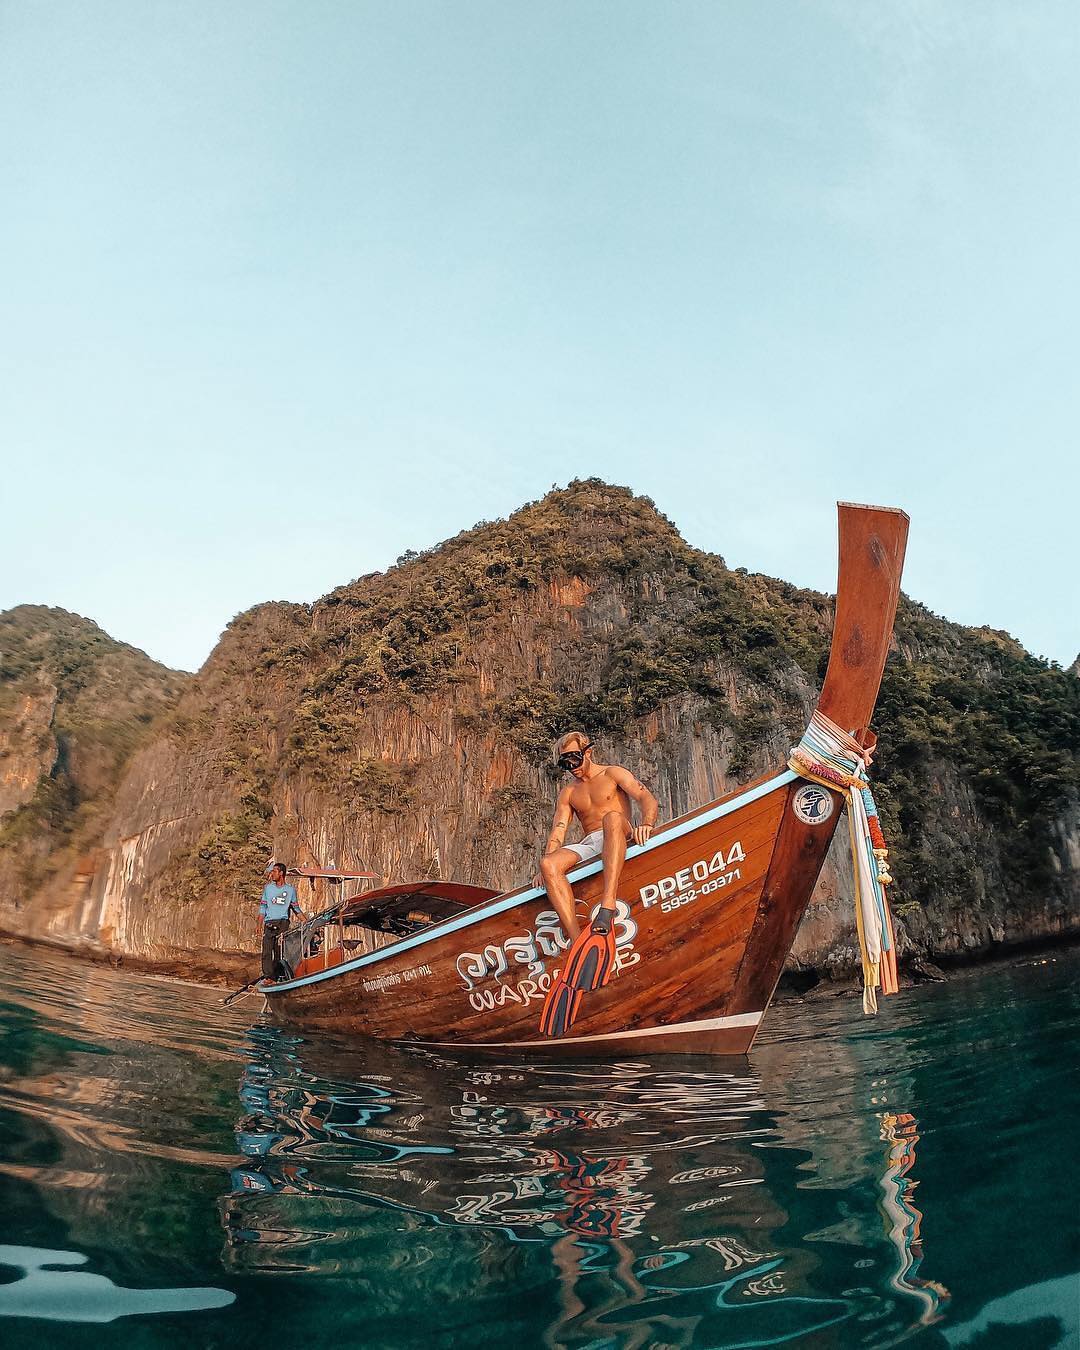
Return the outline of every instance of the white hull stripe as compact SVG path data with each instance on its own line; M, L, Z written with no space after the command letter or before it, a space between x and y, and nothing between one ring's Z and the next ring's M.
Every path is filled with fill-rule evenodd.
M547 894L542 888L531 888L491 902L479 909L470 911L375 952L289 982L256 986L267 997L323 981L396 956L405 951L480 922L487 918L541 898ZM634 845L627 850L627 859L663 846L787 786L799 776L792 771L786 770L770 780L727 801L700 815L664 831L642 846ZM597 859L573 870L568 874L571 880L577 881L602 871L602 860Z
M675 1034L700 1034L723 1029L758 1026L765 1011L755 1012L687 1022L606 1033L535 1040L507 1042L485 1042L471 1043L451 1041L408 1041L403 1044L430 1046L446 1049L507 1049L544 1047L554 1048L562 1044L578 1044L594 1042L608 1042L634 1038L657 1037Z

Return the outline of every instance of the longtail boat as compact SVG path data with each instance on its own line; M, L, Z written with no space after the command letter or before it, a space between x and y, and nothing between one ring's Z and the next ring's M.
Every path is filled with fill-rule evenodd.
M839 504L839 569L832 644L826 678L809 728L787 765L660 827L646 844L627 850L614 921L614 959L607 983L583 996L571 1027L559 1036L541 1033L541 1011L565 965L570 943L544 890L529 885L506 893L451 882L419 881L367 891L340 903L290 934L283 950L289 978L257 985L274 1013L301 1026L448 1048L589 1056L610 1052L742 1054L751 1047L782 970L845 806L848 814L856 879L856 916L863 957L866 1010L876 1010L876 990L895 990L895 945L884 891L891 878L865 770L875 738L869 728L891 639L908 530L908 516L898 509ZM595 859L569 873L577 906L586 925L599 907L602 862ZM373 932L384 945L370 950Z

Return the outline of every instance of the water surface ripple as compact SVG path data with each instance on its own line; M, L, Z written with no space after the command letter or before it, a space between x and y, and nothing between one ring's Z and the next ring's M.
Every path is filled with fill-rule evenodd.
M256 1017L254 1000L225 1011L218 992L5 946L0 1004L0 1344L98 1345L105 1321L114 1346L290 1346L329 1339L344 1345L411 1347L484 1343L558 1347L961 1346L1039 1350L1080 1346L1080 1256L1072 1164L1080 1099L1074 1043L1080 1018L1080 952L1031 957L902 993L871 1020L846 996L777 1007L749 1060L656 1058L581 1064L462 1060L435 1053L299 1036Z

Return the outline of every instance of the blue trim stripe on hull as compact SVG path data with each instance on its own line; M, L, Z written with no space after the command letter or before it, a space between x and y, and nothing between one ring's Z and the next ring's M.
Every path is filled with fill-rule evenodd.
M495 901L377 951L292 981L267 985L260 982L256 989L267 997L305 987L393 957L521 905L536 901L547 894L542 888L531 888ZM798 778L792 770L786 770L770 780L652 838L645 845L628 848L627 857L631 858L669 843L787 786ZM602 871L602 860L596 860L579 867L568 875L575 882Z

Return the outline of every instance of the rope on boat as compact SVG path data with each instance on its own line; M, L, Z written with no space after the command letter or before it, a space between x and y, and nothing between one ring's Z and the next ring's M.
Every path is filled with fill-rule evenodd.
M894 931L885 888L893 882L888 865L888 852L881 829L877 807L866 779L868 754L858 741L816 709L806 732L789 757L789 767L799 775L845 795L848 806L848 818L856 892L855 915L864 975L863 1012L869 1014L877 1013L877 989L884 994L896 993L898 988Z

